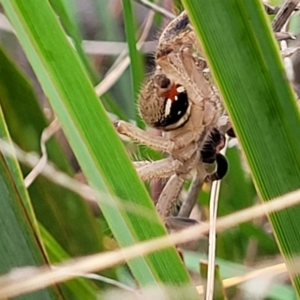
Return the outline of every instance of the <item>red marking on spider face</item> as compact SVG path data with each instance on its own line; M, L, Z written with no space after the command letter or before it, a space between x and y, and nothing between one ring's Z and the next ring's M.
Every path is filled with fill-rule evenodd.
M175 96L177 96L178 98L179 92L178 93L177 88L178 86L174 84L173 84L170 89L162 94L165 98L172 100L170 101L175 101Z

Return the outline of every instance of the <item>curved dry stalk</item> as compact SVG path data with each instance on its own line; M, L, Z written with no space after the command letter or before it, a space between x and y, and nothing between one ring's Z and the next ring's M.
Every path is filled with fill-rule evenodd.
M47 162L37 175L42 175L50 181L71 191L77 194L83 198L87 200L93 204L105 203L107 205L114 205L109 201L107 199L107 194L103 192L97 191L88 185L81 182L72 178L67 174L59 170L49 162ZM15 145L13 145L4 140L0 139L0 150L4 155L16 157L18 161L22 163L31 168L35 167L39 164L40 160L39 156L34 154L25 152ZM140 215L144 218L149 220L153 222L153 218L150 217L151 215L145 207L137 205L138 204L133 205L124 201L123 199L117 198L116 203L119 209L130 212L134 214Z
M276 265L263 268L256 270L251 271L241 276L237 276L225 279L222 281L223 285L224 288L228 288L239 285L240 284L255 278L260 277L266 276L270 274L272 274L272 276L277 275L283 274L287 272L286 264L285 263L281 263ZM202 284L201 286L197 286L197 290L200 295L203 295L204 291Z
M221 180L217 180L212 183L210 198L210 202L209 213L210 213L209 222L210 227L209 234L209 240L208 263L207 280L206 293L206 300L212 300L214 295L214 286L215 264L215 260L216 238L216 227L217 215L219 195L221 183ZM225 145L221 152L222 155L225 155L227 147L228 141L228 137L226 137Z
M58 265L59 268L52 270L48 267L30 267L20 268L17 272L16 270L0 277L0 298L8 298L27 293L54 284L68 280L75 277L72 273L88 273L105 269L127 261L139 256L148 254L152 252L157 251L175 244L185 243L197 239L205 234L209 231L209 223L203 223L166 236L157 238L128 247L122 249L71 260ZM283 209L300 203L300 190L293 192L263 204L240 211L218 219L216 228L219 232L265 214ZM298 258L292 257L290 263L294 263Z
M96 93L99 97L109 90L115 83L123 73L126 69L130 63L130 59L128 55L128 51L127 49L121 53L119 57L119 58L116 59L117 64L113 64L113 65L107 73L107 74L99 84L95 86L95 91ZM149 31L150 31L154 16L155 15L153 11L150 11L144 28L142 32L141 36L137 44L137 49L139 50L142 46L148 35ZM127 54L125 58L124 58L120 62L120 57L122 57L126 54Z
M36 165L26 177L24 180L24 184L27 189L42 171L45 166L47 163L48 158L46 146L46 142L60 129L60 124L57 118L55 118L50 124L48 127L43 130L41 137L40 144L42 156Z
M72 275L83 278L97 280L95 281L100 281L127 291L134 293L139 294L139 291L133 288L118 281L101 275L93 273L90 273L86 274L78 272L74 272ZM58 267L53 266L50 268L55 269Z
M144 6L158 13L159 13L165 17L169 19L172 19L176 17L177 16L162 7L152 2L145 0L135 0L135 2L139 3Z
M84 40L83 42L83 46L84 52L88 54L89 55L100 55L105 56L103 55L110 56L124 54L124 52L127 48L127 43L125 42L120 42L100 41ZM155 42L153 41L145 41L142 46L140 50L144 53L153 53L155 50Z

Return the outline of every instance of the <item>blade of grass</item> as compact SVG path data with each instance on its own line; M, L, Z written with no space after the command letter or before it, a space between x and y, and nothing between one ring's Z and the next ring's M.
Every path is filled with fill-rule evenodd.
M76 23L72 17L67 7L65 2L61 0L50 0L51 5L60 17L63 26L65 27L67 34L69 34L76 49L76 50L88 73L90 78L94 84L96 84L98 80L97 76L95 72L92 68L88 59L82 48L82 38L78 29Z
M6 0L1 0L2 4L37 75L58 117L81 166L91 185L98 190L104 192L111 204L102 203L101 208L114 235L121 246L131 245L139 241L162 235L166 233L145 190L125 153L124 149L93 90L74 51L62 32L50 7L47 2L33 3L29 6L25 2ZM190 285L189 278L174 248L169 248L153 254L131 260L129 265L138 282L142 285L155 285L158 281L176 285ZM148 209L153 221L143 219L139 215L117 210L116 197L123 199L124 203L137 204ZM197 299L196 289L191 288L191 294L184 299Z
M76 295L76 299L80 299L93 300L97 299L96 294L97 296L97 291L96 286L91 284L91 280L87 280L78 278L76 280L72 280L65 283L64 285L68 288L68 292L72 292L74 298ZM40 226L41 236L43 237L43 241L48 254L50 259L52 263L56 263L70 258L70 257L59 244L55 240L43 226Z
M144 70L140 53L137 49L136 44L137 43L136 38L136 25L134 22L132 4L131 0L122 0L124 20L125 29L127 40L131 65L130 65L132 85L133 87L133 94L135 99L137 99L141 86L144 80ZM134 105L136 120L139 127L143 128L144 123L140 117L137 109L137 105Z
M220 269L218 265L215 265L213 269L214 274L213 279L214 277L213 293L212 291L213 297L210 299L217 300L226 300L225 293L223 286L222 279L220 273ZM208 279L208 268L209 268L207 263L208 262L200 261L200 273L202 280L203 278L204 283L206 283ZM206 284L203 284L203 295L207 295L207 288Z
M208 233L209 227L209 223L203 223L190 227L179 232L174 233L169 236L163 236L127 247L108 252L98 254L80 258L61 264L59 269L51 270L43 267L35 269L37 271L30 275L22 273L18 278L12 278L8 275L0 276L0 296L6 298L19 295L20 291L27 292L56 283L68 280L74 277L71 274L75 272L92 272L98 270L102 270L130 260L136 257L157 251L159 249L163 249L171 245L180 244L201 238ZM217 228L219 232L234 227L238 224L252 220L254 215L255 217L264 216L266 212L272 212L284 209L300 203L300 190L290 193L263 204L243 210L225 217L220 218L217 222ZM183 292L189 292L185 287ZM1 142L1 149L4 146L3 142ZM181 297L179 299L185 299L189 297ZM6 285L1 285L4 281ZM297 270L300 268L296 266ZM177 299L176 297L171 299Z
M271 270L273 266L268 267L260 269L252 269L247 267L243 264L239 264L221 259L217 259L217 263L220 269L220 275L223 279L223 287L226 288L234 286L238 284L237 281L233 284L232 278L243 278L249 280L249 274L255 274L254 278L260 275L262 271L266 275L270 275ZM267 294L265 296L271 299L275 299L282 300L291 299L296 300L296 295L292 287L286 284L273 283L270 287ZM199 273L199 261L207 259L206 255L199 253L186 251L182 254L184 255L184 260L188 269L192 272Z
M22 186L22 179L21 174L15 159L11 157L7 158L0 154L0 235L0 273L2 274L10 271L14 268L30 265L36 266L47 263L47 259L45 255L43 247L40 243L39 238L36 232L36 224L24 186ZM63 299L60 288L57 286L35 292L29 295L22 296L19 298L23 300L30 299ZM0 109L0 137L10 140L2 111Z
M73 193L55 185L43 178L39 177L29 189L30 198L38 220L70 255L82 255L97 252L103 249L101 236L98 227L87 206L82 199ZM43 129L48 126L47 122L44 116L32 87L24 76L7 56L0 48L0 73L6 75L0 76L0 102L10 134L14 142L18 144L23 150L30 151L40 152L40 139ZM47 152L50 161L72 177L73 172L62 150L54 139L47 141ZM29 168L23 168L23 174L28 174ZM72 235L72 239L68 238Z
M226 156L229 163L229 170L222 182L219 204L218 213L219 216L227 215L234 212L253 205L257 202L257 194L253 185L252 179L249 177L248 172L246 173L241 161L242 158L237 147L227 148ZM234 254L234 259L237 261L244 259L247 254L247 250L249 239L255 239L259 244L259 253L264 256L268 255L268 256L276 254L278 252L278 248L275 239L259 225L248 222L250 223L240 225L235 231L224 232L224 233L218 235L218 243L217 256L224 259L233 260L233 252Z
M46 231L40 223L38 223L27 191L24 185L23 176L17 161L14 156L5 156L4 159L7 166L11 174L16 188L16 192L19 196L22 202L18 204L27 212L24 212L24 216L28 217L28 223L32 226L35 237L38 239L41 254L48 258L44 263L47 263L61 261L69 255L61 255L61 252L54 258L52 254L53 249L57 249L59 245L49 233L45 234ZM79 280L73 280L72 282L60 285L60 289L65 298L66 295L71 295L71 299L96 299L96 289L87 283L85 285ZM12 63L11 63L0 49L1 70L7 79L14 78L10 81L12 85L17 85L20 89L22 86L23 101L27 92L31 91L31 87L29 87L27 81L21 75ZM82 235L73 236L73 240L76 240L77 243L85 243L85 238L89 234L97 246L97 236L94 235L91 226L89 226L89 232L85 232L84 238ZM4 119L1 111L0 137L4 139L11 140L7 131L6 124L2 123ZM2 79L4 78L0 76L0 97L3 101L3 93L4 87ZM18 244L14 244L17 249L11 249L10 253L6 253L7 257L17 252L18 253L20 245ZM35 97L33 96L27 103L27 109L32 109L30 102L34 103ZM89 224L83 211L81 211L81 220ZM19 108L23 112L24 110L20 104L18 107L11 107L11 112ZM14 118L15 126L23 118ZM49 212L47 216L43 215L42 220L49 219ZM34 109L28 114L32 116ZM52 207L58 208L52 202ZM5 210L3 213L7 214L9 212ZM44 193L45 192L44 188L40 186ZM14 99L10 99L13 104ZM14 239L12 239L12 243L15 243ZM37 295L41 298L41 293ZM76 225L72 224L70 225L76 227ZM40 205L43 201L39 201ZM30 264L29 260L26 264ZM23 135L23 142L24 140L24 133ZM4 105L6 109L8 107ZM78 227L76 229L78 232ZM16 265L11 266L15 267Z
M238 137L246 156L254 178L256 186L264 201L300 187L300 119L293 93L286 79L282 63L268 23L264 14L261 2L257 0L253 1L195 1L183 0L204 49L215 79L223 98ZM269 215L282 253L289 263L290 272L296 256L300 254L300 240L296 237L300 235L299 221L300 207L299 205L290 209ZM300 296L300 278L295 275L291 275L298 294Z

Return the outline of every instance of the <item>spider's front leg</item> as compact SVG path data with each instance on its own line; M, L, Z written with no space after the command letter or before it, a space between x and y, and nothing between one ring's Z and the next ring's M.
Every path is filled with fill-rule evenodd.
M146 181L151 179L154 178L168 178L172 176L174 174L176 170L182 166L182 162L171 157L168 157L168 158L148 163L149 164L143 164L143 165L139 167L140 162L136 162L137 167L136 168L138 174L142 181Z
M131 139L131 140L149 147L157 151L168 153L172 154L176 158L178 153L179 160L183 160L187 159L195 152L196 146L193 142L199 134L195 132L188 132L184 134L180 135L173 139L167 137L154 135L135 126L135 125L128 123L124 121L115 121L114 125L119 134L125 135ZM184 148L184 153L180 150ZM186 146L189 145L189 147Z
M154 135L135 126L135 125L128 123L124 121L118 121L114 123L115 128L117 129L118 133L122 134L128 137L132 140L136 142L147 146L155 150L163 152L168 152L168 153L172 152L175 147L175 143L171 140L161 136Z

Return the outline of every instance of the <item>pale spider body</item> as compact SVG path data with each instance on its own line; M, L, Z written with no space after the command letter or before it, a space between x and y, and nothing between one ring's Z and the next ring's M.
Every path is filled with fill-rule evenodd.
M164 132L163 136L173 141L179 145L177 147L183 157L187 147L193 146L195 151L205 140L211 129L216 126L221 112L220 98L216 90L205 75L206 64L200 63L200 59L194 55L194 49L197 45L193 31L187 29L183 34L176 36L175 41L171 41L172 52L166 53L159 48L167 49L168 44L164 43L159 43L157 56L156 60L157 64L157 68L155 72L144 87L140 95L139 104L140 113L147 124ZM171 154L176 156L176 145Z
M152 148L170 154L167 158L155 162L146 161L134 162L137 171L142 180L148 180L152 178L168 178L168 181L161 194L156 206L158 212L167 225L174 225L174 218L170 218L171 211L179 196L184 182L189 175L193 174L193 179L187 197L180 210L178 216L182 218L188 218L202 185L204 181L221 179L227 172L227 160L219 152L225 143L224 133L235 136L227 116L223 114L220 97L211 77L206 61L202 54L201 48L190 25L185 11L169 23L159 39L156 55L156 62L157 68L142 89L139 100L139 107L141 115L146 123L151 127L161 130L163 136L158 136L142 130L131 124L121 121L115 123L118 132ZM271 14L276 14L272 24L277 40L294 38L289 33L279 32L297 5L295 1L286 1L282 7L274 7L264 4L266 11Z
M199 56L201 50L196 40L194 32L189 28L187 16L184 12L167 26L160 39L157 50L156 59L157 67L154 73L144 86L140 94L139 103L139 110L145 122L150 126L162 131L162 136L155 136L139 129L130 124L120 121L117 125L118 131L141 143L158 150L169 153L169 158L154 162L136 162L136 168L142 180L148 180L152 178L170 178L159 198L156 209L164 220L168 217L178 197L184 182L191 173L196 173L203 183L208 175L216 171L215 158L208 164L202 163L201 150L207 141L212 130L219 126L218 122L221 115L221 103L219 95L210 78L205 60Z

